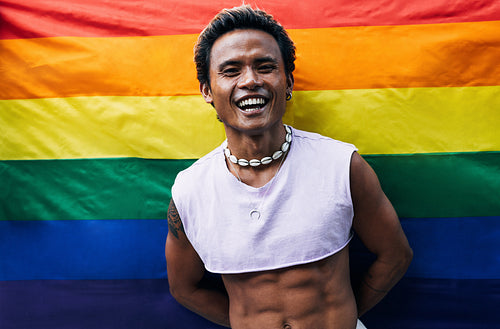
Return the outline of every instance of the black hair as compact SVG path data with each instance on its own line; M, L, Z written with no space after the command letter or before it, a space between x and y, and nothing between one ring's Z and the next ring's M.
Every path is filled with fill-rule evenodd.
M285 72L288 76L295 70L295 47L293 42L284 28L270 14L258 9L254 9L246 5L228 9L224 9L216 15L199 36L195 46L194 59L197 71L197 77L200 83L209 83L209 69L211 49L216 40L224 34L237 29L254 29L263 31L269 33L277 41L285 66Z

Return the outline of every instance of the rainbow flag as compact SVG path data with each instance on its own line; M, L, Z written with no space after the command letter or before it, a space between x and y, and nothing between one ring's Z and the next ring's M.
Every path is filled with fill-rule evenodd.
M166 211L174 176L224 140L224 131L212 108L200 97L193 59L193 46L199 32L221 8L241 5L241 1L101 0L0 0L0 328L190 328L219 328L184 309L169 296L163 245L167 234ZM362 319L369 328L497 328L500 294L500 2L493 0L376 1L310 0L256 0L248 3L272 13L288 30L297 47L294 96L285 114L285 122L299 129L313 131L355 144L377 173L386 192L396 209L416 255L408 273L387 298Z

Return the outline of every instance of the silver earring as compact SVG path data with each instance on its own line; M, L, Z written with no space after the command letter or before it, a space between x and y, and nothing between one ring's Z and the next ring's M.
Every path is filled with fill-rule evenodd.
M287 92L286 97L286 101L287 101L291 100L292 96L292 93L291 92Z

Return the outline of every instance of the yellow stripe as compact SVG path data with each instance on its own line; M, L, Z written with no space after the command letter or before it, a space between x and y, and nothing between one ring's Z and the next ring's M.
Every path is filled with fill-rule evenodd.
M289 30L297 45L296 90L315 90L422 87L471 86L500 85L500 21L399 26L346 27L336 28ZM63 37L35 39L1 40L0 47L2 54L0 88L0 99L14 99L89 96L141 96L198 95L198 86L193 60L193 47L197 35L174 35L168 36L100 38Z
M107 157L135 157L181 159L198 158L210 151L224 139L223 125L216 120L214 110L203 102L201 96L166 97L91 97L26 100L0 100L0 160L27 159L96 158ZM384 154L454 152L500 151L500 96L500 86L487 87L423 88L295 92L284 120L298 128L316 132L357 145L363 154Z
M452 152L500 151L500 86L484 87L420 88L326 91L312 91L295 94L294 106L298 109L295 113L296 128L317 131L333 138L354 143L363 154L396 154L419 153Z
M214 148L224 137L223 126L215 118L215 111L205 104L201 96L166 96L164 97L89 97L24 100L8 100L0 101L0 125L3 129L0 142L0 159L51 159L74 158L128 157L165 158L176 158L183 159L196 158Z

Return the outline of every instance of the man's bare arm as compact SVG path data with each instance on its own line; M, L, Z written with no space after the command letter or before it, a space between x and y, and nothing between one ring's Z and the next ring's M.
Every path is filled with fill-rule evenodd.
M173 201L173 199L170 203L168 211L168 221L169 231L167 237L165 248L165 252L169 285L172 296L181 304L192 311L218 324L229 327L229 302L227 294L225 290L215 286L211 287L204 284L204 279L205 270L202 262L198 255L188 240L184 232L183 225Z
M364 276L360 285L355 291L359 317L377 304L387 293L403 276L412 260L413 254L395 211L393 207L381 188L376 174L361 156L355 152L351 161L351 188L354 210L353 228L367 248L377 257Z

